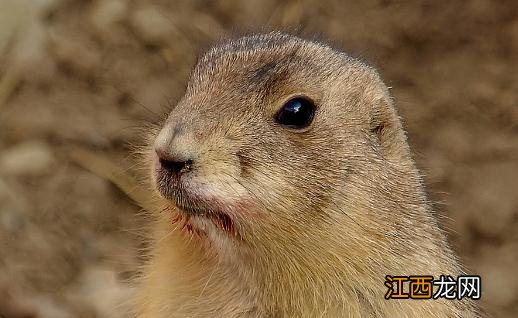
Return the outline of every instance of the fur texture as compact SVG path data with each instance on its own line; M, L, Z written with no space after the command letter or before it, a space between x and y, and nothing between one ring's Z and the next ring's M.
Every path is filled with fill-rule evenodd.
M168 178L155 173L156 163L152 163L152 181L163 195L156 194L162 205L156 228L151 261L146 265L137 303L137 316L145 317L479 317L477 306L471 300L385 300L385 275L460 275L462 271L427 203L421 179L411 156L404 131L386 87L375 70L361 62L322 44L274 32L236 39L215 46L200 58L192 73L185 95L171 112L152 146L177 156L194 158L191 171L184 177L180 190ZM275 122L274 116L287 99L303 94L315 101L317 108L312 125L301 131L286 129ZM186 213L186 208L204 213Z

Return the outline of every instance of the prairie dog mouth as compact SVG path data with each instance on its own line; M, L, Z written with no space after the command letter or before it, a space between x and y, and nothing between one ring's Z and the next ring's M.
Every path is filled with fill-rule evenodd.
M233 237L239 237L239 234L231 217L226 213L220 210L210 209L205 209L196 205L176 204L179 213L173 217L173 223L181 223L181 230L192 234L196 234L200 236L206 236L208 228L199 226L199 222L192 222L195 220L199 220L204 219L209 221L219 230Z
M214 186L204 181L194 180L191 173L187 172L176 171L171 162L165 164L163 159L161 163L158 156L155 159L154 173L156 184L156 189L162 197L170 203L175 205L177 211L172 215L172 220L174 224L178 223L181 230L197 234L201 236L206 236L208 231L219 232L235 237L239 236L235 226L231 211L235 208L239 208L239 204L225 196L223 192L215 190Z

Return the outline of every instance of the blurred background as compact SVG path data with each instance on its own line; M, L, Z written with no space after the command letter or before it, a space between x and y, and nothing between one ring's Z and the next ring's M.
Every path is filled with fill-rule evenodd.
M422 171L431 197L454 246L472 273L482 275L482 300L494 317L518 317L518 104L518 2L482 0L462 1L400 1L382 0L360 1L291 1L257 0L248 1L84 0L0 0L0 317L123 317L127 299L131 293L130 282L140 261L137 251L143 242L139 233L145 222L138 207L111 183L81 168L70 159L69 152L73 146L80 146L108 156L121 167L133 171L138 165L131 156L130 144L140 143L142 134L136 127L154 121L183 94L188 73L198 53L216 39L245 30L268 28L291 28L306 34L318 34L345 50L362 57L378 68L391 90L403 118L418 165Z

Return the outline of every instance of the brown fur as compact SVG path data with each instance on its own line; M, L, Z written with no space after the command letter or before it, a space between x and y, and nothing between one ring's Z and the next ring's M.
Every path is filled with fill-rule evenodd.
M478 317L477 307L472 301L426 300L385 300L385 275L460 275L462 271L427 203L421 179L413 161L402 126L387 90L375 70L356 60L325 45L274 32L242 38L215 46L200 59L191 76L185 95L171 113L157 138L155 146L182 154L195 155L192 181L204 187L193 191L202 198L196 203L205 208L217 204L232 220L233 236L215 213L213 217L187 217L179 212L172 200L161 198L164 212L159 215L151 261L146 267L138 298L137 315L143 317ZM305 131L291 131L280 126L273 119L275 113L289 97L302 94L312 98L318 107L313 123ZM152 179L162 188L167 186L164 180Z

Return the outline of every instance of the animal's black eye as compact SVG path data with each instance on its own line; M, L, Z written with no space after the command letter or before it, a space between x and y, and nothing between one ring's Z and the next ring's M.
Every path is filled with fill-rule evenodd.
M276 116L276 121L280 124L289 128L300 129L308 127L311 123L314 117L315 111L315 104L310 99L303 97L297 97L287 101L279 111Z

